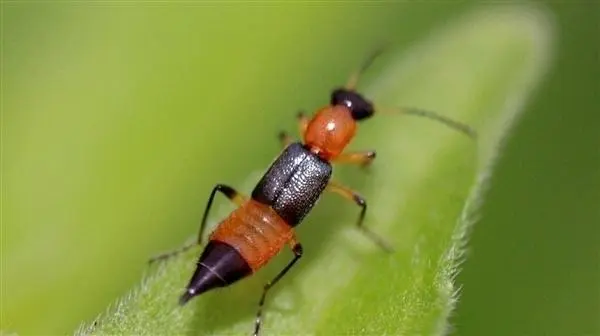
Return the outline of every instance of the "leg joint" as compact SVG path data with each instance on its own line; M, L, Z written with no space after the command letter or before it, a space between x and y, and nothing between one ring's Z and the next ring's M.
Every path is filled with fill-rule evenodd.
M364 208L366 208L367 204L365 199L361 196L357 194L353 194L353 200L360 206Z
M298 257L301 257L303 254L303 248L301 244L295 244L292 249L294 254Z
M230 199L233 199L237 194L237 192L231 187L224 184L217 184L214 188L220 191L227 197Z

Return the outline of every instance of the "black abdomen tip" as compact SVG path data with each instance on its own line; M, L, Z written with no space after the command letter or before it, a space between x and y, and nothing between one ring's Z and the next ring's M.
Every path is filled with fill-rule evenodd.
M191 299L196 295L194 290L188 289L180 296L179 301L179 305L182 306L184 305Z
M226 284L222 278L211 269L202 263L202 260L200 260L184 294L180 298L180 304L183 305L187 302L194 297L214 288L221 287L225 286Z
M201 255L195 271L188 285L186 290L181 296L179 300L180 305L184 305L194 297L215 288L226 286L250 274L251 270L248 264L234 248L222 242L216 241L210 241Z

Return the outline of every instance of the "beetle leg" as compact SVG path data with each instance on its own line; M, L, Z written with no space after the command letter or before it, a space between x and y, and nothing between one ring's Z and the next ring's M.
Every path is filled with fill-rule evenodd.
M363 167L366 167L370 165L376 157L376 151L360 151L358 152L353 152L343 153L338 156L332 160L334 163L349 164L354 164L359 165Z
M160 260L165 260L184 252L193 247L202 243L202 237L203 237L209 212L212 206L213 201L217 191L222 193L231 201L240 207L248 198L248 197L238 192L232 187L222 184L216 184L209 197L200 226L198 236L196 241L189 243L187 243L183 246L175 250L157 255L149 260L149 264Z
M294 258L270 281L265 284L259 304L255 322L254 336L259 336L260 327L262 322L262 312L267 294L270 288L271 288L291 269L298 260L302 257L303 251L302 245L293 238L290 242L292 246L292 250L294 254Z
M367 203L365 199L360 195L347 187L332 181L331 180L327 186L328 190L336 193L340 195L346 199L352 201L362 208L356 224L359 230L360 230L368 237L374 242L387 252L393 252L393 250L387 242L377 234L372 231L367 227L363 225L366 212L367 208Z

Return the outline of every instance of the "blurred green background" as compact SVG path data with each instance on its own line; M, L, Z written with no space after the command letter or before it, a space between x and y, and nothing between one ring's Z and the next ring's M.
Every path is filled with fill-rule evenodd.
M208 192L217 181L238 185L252 172L262 169L280 149L275 136L280 129L295 130L294 112L301 108L311 110L325 103L330 89L344 82L349 72L372 46L385 39L393 42L394 50L401 50L458 14L482 4L473 2L349 3L304 2L285 6L281 3L220 3L82 2L2 2L2 330L28 334L63 334L72 332L82 320L90 320L141 279L147 257L177 245L194 232ZM455 335L600 335L600 122L599 5L593 2L549 3L545 4L554 16L557 42L550 71L517 124L498 163L479 223L475 226L468 259L458 280L463 293L452 321Z

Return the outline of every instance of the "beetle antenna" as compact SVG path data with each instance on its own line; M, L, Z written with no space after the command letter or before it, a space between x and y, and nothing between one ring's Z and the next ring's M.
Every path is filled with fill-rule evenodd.
M360 66L349 78L345 87L347 90L354 91L357 85L360 78L363 74L373 63L375 59L383 53L387 47L387 43L383 43L373 50L364 60Z
M383 108L382 112L386 113L387 112L398 113L423 117L428 118L441 123L448 127L465 134L473 139L477 139L477 134L475 130L468 125L436 113L431 111L424 110L416 108L400 107L396 108ZM360 66L350 77L345 85L345 89L351 91L355 91L357 85L360 78L367 69L372 65L376 58L382 54L387 48L387 43L381 43L378 47L374 49L364 60Z
M379 109L384 113L398 113L423 117L428 118L441 123L448 127L460 132L468 136L473 139L477 139L477 132L473 128L468 125L463 123L433 112L425 110L414 108L409 108L403 107L401 108L385 108Z

